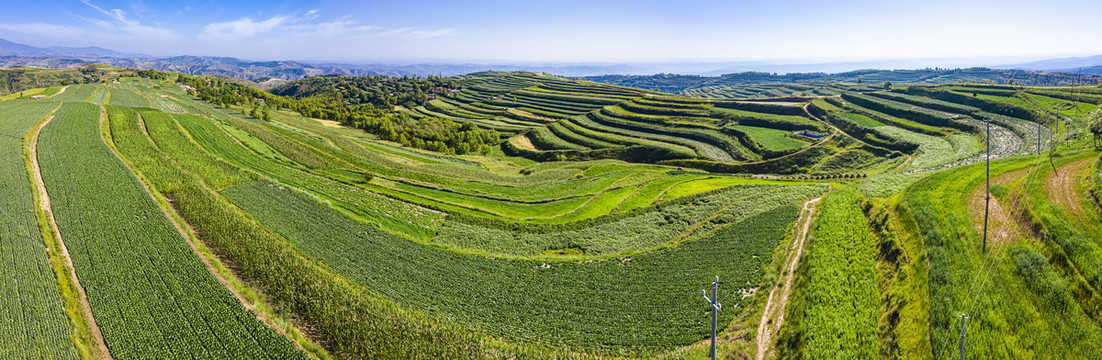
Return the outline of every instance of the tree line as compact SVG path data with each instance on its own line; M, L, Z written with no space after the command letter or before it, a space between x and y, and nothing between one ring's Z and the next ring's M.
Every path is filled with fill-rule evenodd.
M372 102L349 101L333 93L333 89L316 91L305 88L299 95L309 94L300 99L270 93L242 85L214 78L188 76L181 74L176 77L176 83L192 87L188 91L193 95L205 101L225 107L234 106L251 107L249 115L259 119L270 120L270 108L295 111L306 117L337 121L349 126L364 130L383 139L400 143L406 146L450 154L489 153L500 137L496 131L478 128L472 124L463 124L447 119L429 117L418 119L393 111L386 101L379 105ZM416 95L418 88L411 88L407 92ZM441 79L438 83L447 83Z

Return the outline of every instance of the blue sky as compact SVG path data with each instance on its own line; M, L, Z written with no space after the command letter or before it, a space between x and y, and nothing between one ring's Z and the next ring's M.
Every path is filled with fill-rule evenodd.
M1102 0L1022 0L805 1L626 1L573 0L531 1L263 1L37 0L6 0L0 22L0 38L37 46L100 46L120 51L158 55L192 55L229 56L258 60L409 61L622 62L766 60L796 62L846 61L913 58L1037 58L1102 54Z

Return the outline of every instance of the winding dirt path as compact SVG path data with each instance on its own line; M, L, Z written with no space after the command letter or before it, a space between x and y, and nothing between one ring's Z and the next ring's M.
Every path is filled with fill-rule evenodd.
M89 326L95 343L91 344L94 348L90 349L94 358L101 359L112 359L101 332L94 318L87 295L76 274L70 254L63 240L53 212L49 196L46 190L38 161L37 144L41 130L55 117L51 116L32 129L28 143L28 150L37 201L36 206L46 214L49 225L52 229L55 239L59 245L59 250L63 258L71 280L79 293L79 299L83 311L81 315Z
M1080 199L1086 198L1087 194L1080 193L1077 188L1079 178L1086 170L1092 168L1097 159L1092 156L1063 165L1059 167L1059 171L1051 174L1046 178L1045 183L1046 194L1048 198L1070 213L1077 220L1083 221L1086 215Z
M64 86L56 93L47 97L48 98L56 97L56 96L60 95L65 92L68 88L70 86Z
M892 170L902 170L914 160L914 156L910 154L907 154L907 160L906 160L898 166Z
M792 245L787 258L787 263L779 279L783 279L783 287L775 287L771 290L757 331L756 342L757 351L755 359L763 360L767 353L772 351L771 340L780 327L784 320L785 311L795 278L794 271L802 255L803 250L817 204L826 195L823 195L805 202L800 217L797 221L797 226Z

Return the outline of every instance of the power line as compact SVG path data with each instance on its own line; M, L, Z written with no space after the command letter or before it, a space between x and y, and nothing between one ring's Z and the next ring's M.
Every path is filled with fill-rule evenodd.
M980 291L975 298L974 297L967 313L973 313L978 303L978 299L986 295L986 284L997 267L993 266L995 262L993 261L980 270L984 279L980 284ZM1037 158L1029 169L1033 169L1020 185L1016 194L1020 194L1025 190L1026 186L1034 181L1038 177L1040 173L1039 169L1034 169L1039 159ZM1011 213L1012 219L1020 216L1025 210L1025 201L1017 201ZM1005 247L999 249L996 256L992 259L998 259L1005 251Z
M987 253L988 225L988 221L990 201L991 194L990 193L990 124L991 120L989 115L986 119L987 136L986 137L986 148L987 152L986 163L986 183L984 223L983 246L983 252Z
M972 293L977 283L974 279L970 288L965 297L966 302L971 299L971 304L967 313L972 313L978 301L974 300L986 295L986 284L995 268L995 260L1006 250L1000 247L997 251L987 252L977 274L977 279L983 278L980 282L979 292L973 298ZM1039 171L1034 170L1027 175L1025 180L1020 185L1016 194L1020 194L1025 188L1026 184L1032 183L1033 179L1039 174ZM1015 219L1024 211L1024 202L1019 201L1014 204L1014 209L1010 212ZM1041 158L1039 152L1028 169L1035 169ZM941 349L935 354L942 354L944 350L948 350L947 346L950 342L943 342ZM952 329L946 328L946 335ZM988 190L988 202L990 195ZM985 238L986 236L986 225L985 227Z

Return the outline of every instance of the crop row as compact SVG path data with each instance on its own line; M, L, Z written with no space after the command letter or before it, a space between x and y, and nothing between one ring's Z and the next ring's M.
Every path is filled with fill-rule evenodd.
M941 128L890 115L885 113L860 106L855 103L850 103L845 101L840 98L825 98L826 102L831 105L853 113L867 117L877 122L902 128L907 130L935 136L943 136L949 134L946 130Z
M848 93L843 93L842 98L857 105L894 116L906 119L930 126L955 128L967 131L972 131L976 129L955 120L961 116L923 108L907 104L898 103L890 100L863 95Z
M65 92L49 98L49 101L74 102L80 102L87 101L96 91L99 86L98 85L84 84L75 84L67 87Z
M986 111L1011 117L1033 120L1036 116L1028 104L1019 99L1014 97L1012 92L1002 96L996 96L979 93L984 90L969 89L965 88L959 89L948 88L944 89L937 88L910 87L905 90L907 94L916 95L979 108Z
M181 117L176 119L204 150L235 166L259 172L287 184L307 189L349 205L350 209L375 220L408 233L418 233L417 228L432 227L441 220L439 213L401 202L352 186L283 165L262 157L254 152L231 136L224 128L204 118Z
M108 86L110 87L109 103L113 105L138 108L148 108L152 106L146 99L137 94L133 91L128 89L122 88L121 85Z
M47 252L36 220L29 178L24 164L22 135L51 111L57 107L57 103L36 102L0 109L0 268L4 269L3 281L0 281L0 359L78 359L78 355L70 340L73 335L54 273L48 260Z
M348 359L391 357L469 358L477 354L478 340L465 331L436 322L420 314L402 309L347 285L307 260L284 240L266 231L241 213L232 204L203 184L211 181L211 173L190 165L214 160L185 160L189 157L208 157L195 144L190 151L166 149L164 153L154 148L149 139L140 139L140 130L131 122L117 125L119 133L131 133L134 137L116 140L123 155L132 160L158 191L173 199L174 208L196 229L204 241L226 261L234 264L238 275L261 288L275 306L289 311L315 331L314 335L327 343L332 354ZM301 354L272 352L274 358L297 357ZM195 124L192 117L179 117L182 123Z
M859 206L855 188L851 187L833 192L824 198L819 210L820 215L812 228L806 251L805 262L800 268L806 275L797 287L781 340L780 358L873 358L879 356L880 344L878 322L880 303L876 269L877 251L875 240L870 237L865 217Z
M736 154L741 160L753 153L748 150L740 150L740 148L745 149L739 142L713 130L666 126L642 123L622 118L614 112L607 112L601 111L587 114L593 121L609 127L619 128L626 132L630 132L654 139L674 142L694 148L700 156L726 162L735 161Z
M1096 323L1077 302L1067 296L1082 293L1079 281L1095 270L1079 260L1097 264L1098 250L1075 246L1059 248L1080 240L1046 224L1038 227L1044 232L1050 232L1049 246L1032 241L1017 241L1018 233L1013 224L1000 224L1015 237L1010 244L989 244L985 253L982 243L982 212L979 216L971 209L969 197L961 194L974 194L984 186L985 168L982 163L933 174L911 186L903 196L902 208L914 216L918 234L922 237L928 259L929 335L932 357L944 358L954 356L959 348L960 312L970 315L967 347L969 356L979 359L1000 359L1028 353L1031 357L1072 358L1098 353L1101 339ZM1026 213L1035 212L1043 217L1060 218L1066 223L1066 215L1048 206L1040 206L1035 195L1042 191L1039 186L1029 185L1031 200L1006 198L1019 195L1011 192L994 192L994 196L1005 207ZM1033 157L992 162L991 173L993 177L1030 167L1035 164ZM1021 334L1019 341L1007 342L1007 333ZM1068 263L1073 262L1084 271L1081 278ZM1042 183L1036 174L1017 181L1032 179L1037 184ZM1021 204L1027 208L1006 207L1013 203ZM1011 324L1014 330L1001 324ZM1041 347L1032 346L1039 343L1046 344ZM1088 240L1077 245L1095 242Z
M155 358L303 358L288 340L258 321L207 269L138 181L101 140L98 127L99 107L86 103L64 104L56 117L42 132L39 152L43 175L62 237L71 254L76 274L85 290L97 323L114 359ZM119 137L119 146L138 146L133 133L142 134L136 127L128 133L114 126L112 133ZM120 109L114 109L115 122L136 121L136 116L119 117Z
M227 189L224 193L267 228L293 242L304 253L350 281L403 304L467 322L488 333L525 342L552 344L567 343L577 347L613 350L654 351L697 342L706 334L697 293L714 273L735 284L760 282L761 266L779 240L783 238L796 214L795 207L783 206L748 219L708 237L689 241L671 249L625 258L579 263L571 262L547 264L531 261L512 261L459 254L420 245L364 225L304 197L269 184L259 183ZM743 300L734 295L737 289L729 286L721 295L732 308ZM734 317L734 310L720 315L724 324ZM711 261L716 257L727 259L721 262Z
M557 249L571 249L577 252L573 255L600 256L649 250L673 240L694 225L696 233L706 233L718 226L738 221L779 205L788 204L822 190L816 187L792 188L779 186L751 185L736 186L723 190L682 198L672 193L679 184L693 184L693 176L682 176L656 179L625 200L605 205L621 210L617 215L555 226L534 227L530 226L514 228L466 217L456 217L445 222L434 239L433 243L460 249L480 249L495 255L528 257L552 254ZM716 221L706 221L710 216L717 216Z
M959 134L951 135L947 138L943 138L917 133L894 127L882 127L876 129L881 133L904 142L918 144L918 149L920 153L915 156L908 169L916 170L933 168L965 159L975 154L978 150L978 141L970 135Z

